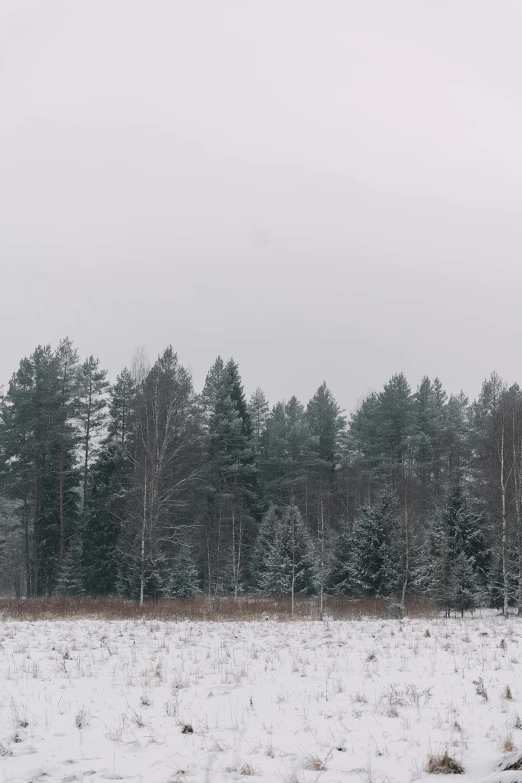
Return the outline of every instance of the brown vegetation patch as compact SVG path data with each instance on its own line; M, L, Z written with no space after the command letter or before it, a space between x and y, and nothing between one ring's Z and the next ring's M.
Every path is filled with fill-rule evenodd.
M34 621L39 620L59 620L85 618L108 620L128 620L137 619L154 620L253 621L268 620L287 621L292 619L291 597L263 597L251 596L238 598L228 597L212 598L199 596L185 599L148 601L141 607L137 602L116 598L76 598L62 597L40 598L0 598L0 618L5 619ZM365 618L384 619L389 617L387 601L380 599L353 599L342 596L329 596L325 601L324 615L335 620L361 620ZM319 606L317 598L296 598L293 619L314 621L319 619ZM438 611L430 601L416 598L407 604L406 613L411 618L435 617Z
M426 770L429 774L464 774L464 769L457 761L450 757L446 751L443 755L430 756Z
M326 767L322 760L316 755L310 755L305 761L303 765L304 769L312 771L325 771Z

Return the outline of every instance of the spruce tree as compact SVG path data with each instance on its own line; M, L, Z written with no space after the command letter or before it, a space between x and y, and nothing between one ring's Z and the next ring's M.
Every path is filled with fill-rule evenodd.
M200 591L200 582L197 568L190 549L187 545L182 545L178 553L174 558L170 567L170 574L167 580L164 592L165 597L181 599L191 597L197 595Z
M316 588L316 578L313 546L299 509L294 504L285 508L281 518L276 520L273 541L267 552L265 563L265 569L260 584L263 593L271 595L290 595L292 600L292 616L294 612L294 598L298 595L310 595L314 593Z
M313 447L317 461L331 473L339 465L341 446L341 435L343 434L346 421L339 406L325 382L323 382L307 405L306 416L313 442Z
M476 576L471 559L467 557L462 550L456 558L453 565L452 578L452 600L453 608L463 616L465 611L473 611L479 604L479 600L480 594L477 583Z
M457 482L453 487L444 513L438 516L430 536L431 545L429 567L431 572L427 579L429 592L448 617L452 610L463 612L476 606L483 591L484 579L484 567L488 560L488 552L481 531L480 517L470 511L461 483Z
M261 450L262 437L266 429L266 423L269 412L269 407L265 395L258 386L252 394L248 403L248 413L250 418L252 430L252 448L257 459Z
M355 519L352 533L350 557L347 573L347 581L351 582L351 589L356 596L386 597L391 594L396 584L394 577L397 564L393 562L393 554L390 542L390 533L395 523L396 509L390 498L385 495L373 506L363 506L359 511Z
M304 407L294 395L288 402L279 402L272 409L267 419L263 455L260 471L260 480L266 500L280 506L295 503L304 509L306 518L308 514L310 467L313 460L312 439Z
M353 555L352 551L353 547L353 538L352 527L349 523L346 517L342 517L340 525L333 538L333 542L331 564L327 586L330 593L337 595L350 595L354 594L354 587L351 568Z
M259 525L255 542L252 552L250 564L250 572L252 576L252 583L254 587L262 591L265 585L264 579L264 575L267 568L267 564L272 552L275 540L276 525L278 524L279 516L275 506L272 503L263 516Z
M59 596L79 597L85 594L83 576L83 548L81 536L76 532L68 543L65 557L61 564L54 593Z
M219 356L208 374L202 396L205 415L208 450L208 500L205 531L207 558L207 590L217 592L228 584L236 597L244 587L247 576L246 570L248 549L253 544L255 515L257 503L256 491L256 471L252 441L252 426L237 364L231 359L225 364Z

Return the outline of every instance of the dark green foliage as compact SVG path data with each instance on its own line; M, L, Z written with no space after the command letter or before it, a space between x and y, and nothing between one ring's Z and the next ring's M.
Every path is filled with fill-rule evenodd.
M269 413L269 405L263 392L258 386L251 396L248 405L248 413L250 418L252 430L252 446L255 456L258 458L261 451L263 438L266 428L266 424Z
M69 541L65 557L60 567L55 590L55 594L61 596L81 596L85 594L84 586L83 571L84 567L82 537L76 532Z
M270 407L259 387L247 403L237 362L218 358L210 369L200 398L195 395L190 375L168 347L152 366L138 357L131 373L125 368L109 388L105 372L93 356L82 362L67 338L55 350L43 345L21 361L2 398L0 422L0 502L10 509L9 518L0 517L0 561L3 565L2 586L10 584L17 594L123 595L141 600L166 596L191 596L202 588L209 596L247 592L318 595L321 608L324 592L369 597L385 596L402 604L415 594L428 592L446 613L467 611L484 601L503 610L522 605L522 390L515 384L509 387L495 374L484 382L479 398L471 405L462 393L448 397L438 379L423 378L414 392L401 372L361 402L348 425L331 391L323 382L305 407L295 396Z
M250 568L250 572L253 576L253 586L262 591L265 585L264 578L268 562L273 550L276 534L276 527L279 522L280 515L278 513L276 507L272 504L262 518L258 529L256 538L251 557Z
M267 550L264 565L264 573L260 583L261 590L264 594L271 595L305 594L310 595L314 593L316 588L316 575L314 565L314 555L311 540L299 510L296 506L288 506L283 512L282 517L275 517L274 523L273 539Z
M394 560L390 542L391 535L396 525L397 510L390 498L384 496L373 506L362 506L355 519L351 530L343 530L339 538L335 569L333 575L335 592L357 596L388 597L396 585L393 569Z
M84 513L88 504L89 486L89 468L96 454L106 423L107 392L109 385L106 378L107 372L99 368L99 361L91 356L79 367L78 379L77 416L80 426L80 446L82 454L82 485L83 505Z
M200 592L200 581L197 568L189 548L182 545L179 552L173 559L170 565L170 574L168 575L163 594L165 597L174 598L186 598L194 596Z
M84 543L84 576L85 590L90 595L110 595L116 592L119 559L118 552L122 529L125 523L127 499L131 481L132 463L119 439L110 439L102 448L93 467L90 478L91 486L82 532Z
M478 606L485 580L484 566L489 558L480 526L480 517L470 512L461 483L456 483L453 488L444 513L439 517L430 534L429 559L425 562L428 573L426 581L428 591L448 615L453 611L465 612Z
M29 595L53 593L66 549L66 540L74 526L78 511L78 497L76 490L78 479L75 450L78 440L78 432L74 417L76 354L68 341L63 341L55 353L49 346L39 346L30 357L23 359L18 370L12 377L2 406L4 470L4 491L18 502L18 511L24 538L24 565Z
M294 501L302 508L306 507L307 486L313 459L312 438L304 406L294 396L287 403L281 402L274 406L267 419L260 465L260 479L267 501L283 506Z
M313 441L313 449L319 461L332 471L339 465L341 456L340 451L340 437L344 430L346 421L339 406L324 381L308 404L306 414L309 428Z

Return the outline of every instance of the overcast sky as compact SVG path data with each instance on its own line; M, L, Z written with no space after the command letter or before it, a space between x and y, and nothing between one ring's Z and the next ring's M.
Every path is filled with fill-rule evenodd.
M0 382L6 382L22 357L41 344L69 335L83 355L96 354L113 375L130 360L136 345L145 345L152 359L169 342L192 371L197 389L217 354L236 357L248 393L261 384L271 403L295 393L306 401L324 378L346 409L399 370L416 386L422 375L439 376L449 390L477 394L482 379L495 368L508 382L522 381L522 8L519 0L89 0L1 0L0 13Z

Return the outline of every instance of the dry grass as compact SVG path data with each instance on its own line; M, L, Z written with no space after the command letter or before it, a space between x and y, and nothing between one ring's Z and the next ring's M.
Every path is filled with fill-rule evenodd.
M428 763L426 769L429 774L464 774L464 769L457 761L450 757L446 751L444 754L429 757Z
M311 755L304 761L303 768L310 771L325 771L326 767L323 761L316 755Z
M78 712L75 718L75 723L76 727L80 730L85 728L89 725L90 719L90 715L88 711L83 706Z
M0 619L25 620L29 621L89 618L103 620L155 620L250 621L273 619L280 621L292 620L290 597L262 597L252 596L239 598L223 597L210 600L202 596L187 599L150 601L141 606L133 601L115 598L68 598L64 597L19 599L13 598L0 598ZM353 599L341 596L330 596L325 601L325 616L335 620L360 620L364 618L385 619L389 617L389 602L381 599ZM295 603L294 620L319 620L318 599L296 598ZM437 611L433 604L423 599L415 599L407 604L406 615L412 618L429 618L437 616Z

